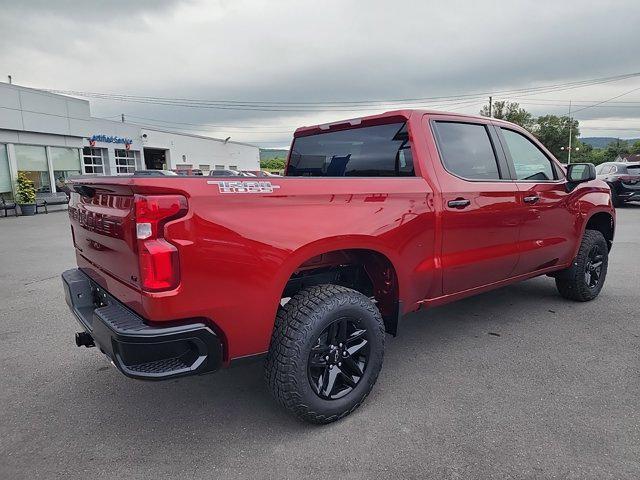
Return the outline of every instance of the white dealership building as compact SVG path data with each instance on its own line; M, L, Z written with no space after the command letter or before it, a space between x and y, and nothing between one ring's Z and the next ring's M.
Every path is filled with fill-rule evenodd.
M91 117L89 101L0 82L0 193L6 198L14 195L18 172L23 172L33 181L40 195L54 194L64 178L80 174L103 175L125 175L139 169L202 170L205 175L212 169L259 170L259 148L248 144L127 123L107 120Z

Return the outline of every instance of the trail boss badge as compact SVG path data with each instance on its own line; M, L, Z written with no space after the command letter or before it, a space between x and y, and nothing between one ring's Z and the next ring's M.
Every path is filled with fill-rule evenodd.
M207 181L208 184L217 184L219 188L220 193L272 193L281 186L277 185L274 185L269 181Z

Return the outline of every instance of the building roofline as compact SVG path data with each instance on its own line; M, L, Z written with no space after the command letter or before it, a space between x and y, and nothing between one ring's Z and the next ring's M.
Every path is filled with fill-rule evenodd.
M203 135L194 134L176 131L174 130L150 127L134 122L123 122L97 117L90 115L89 120L98 120L117 124L132 125L147 130L173 134L196 138L211 140L223 143L227 143L259 148L258 145L230 140L226 142L224 139ZM28 87L6 82L0 82L0 86L12 88L18 90L25 90L52 97L76 100L86 103L91 110L91 101L76 96L53 93L38 88Z
M230 140L226 142L224 139L202 135L188 133L167 129L152 127L139 123L126 121L124 122L98 117L91 116L89 120L98 120L118 125L132 126L149 131L153 131L178 135L195 138L198 138L215 141L223 143L235 144L252 147L259 148L258 146L252 144Z
M30 87L25 86L12 83L4 82L0 82L1 87L7 87L12 88L18 90L26 90L31 92L40 94L52 97L59 97L59 98L75 100L83 102L89 104L90 108L90 101L83 98L67 95L49 92L40 88Z
M241 142L231 140L227 141L219 138L202 135L180 132L178 131L146 126L144 125L126 122L125 124L135 125L147 130L173 134L181 135L189 137L211 140L223 143L240 145L252 147L259 148L257 145Z

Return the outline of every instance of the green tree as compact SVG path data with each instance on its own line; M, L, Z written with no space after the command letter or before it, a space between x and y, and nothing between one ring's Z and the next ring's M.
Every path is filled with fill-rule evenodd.
M591 158L592 158L594 154L594 150L593 146L589 144L583 143L580 140L576 139L573 145L575 151L572 154L572 162L592 162Z
M491 115L489 115L489 105L484 105L479 113L483 116L492 116L493 118L505 120L519 125L526 129L531 130L534 124L534 119L533 115L524 109L516 102L501 101L497 101L493 103Z
M617 156L630 153L630 149L627 142L620 139L616 139L615 141L608 144L604 151L604 155L607 161L613 161Z
M629 153L634 154L640 154L640 140L638 140L629 147Z
M579 121L571 119L567 116L546 115L537 118L533 129L533 133L559 160L566 163L568 159L569 131L571 130L572 141L577 142L579 135ZM572 143L572 149L577 145L579 149L580 143Z
M603 149L593 149L588 159L584 160L584 161L588 162L593 163L596 165L603 163L607 161L605 157L605 150Z
M276 157L269 159L260 161L260 167L264 169L271 170L283 170L285 165L285 159Z

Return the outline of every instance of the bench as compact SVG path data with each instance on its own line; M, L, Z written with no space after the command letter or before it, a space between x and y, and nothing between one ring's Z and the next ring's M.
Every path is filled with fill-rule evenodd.
M0 195L0 208L4 210L4 216L7 217L8 215L7 211L8 212L9 210L13 210L15 214L16 218L18 215L17 208L15 202L6 201L2 195Z
M69 198L66 193L60 192L56 194L51 194L48 196L37 197L36 202L36 214L39 208L44 208L46 214L48 214L48 206L57 205L67 205L69 202Z

